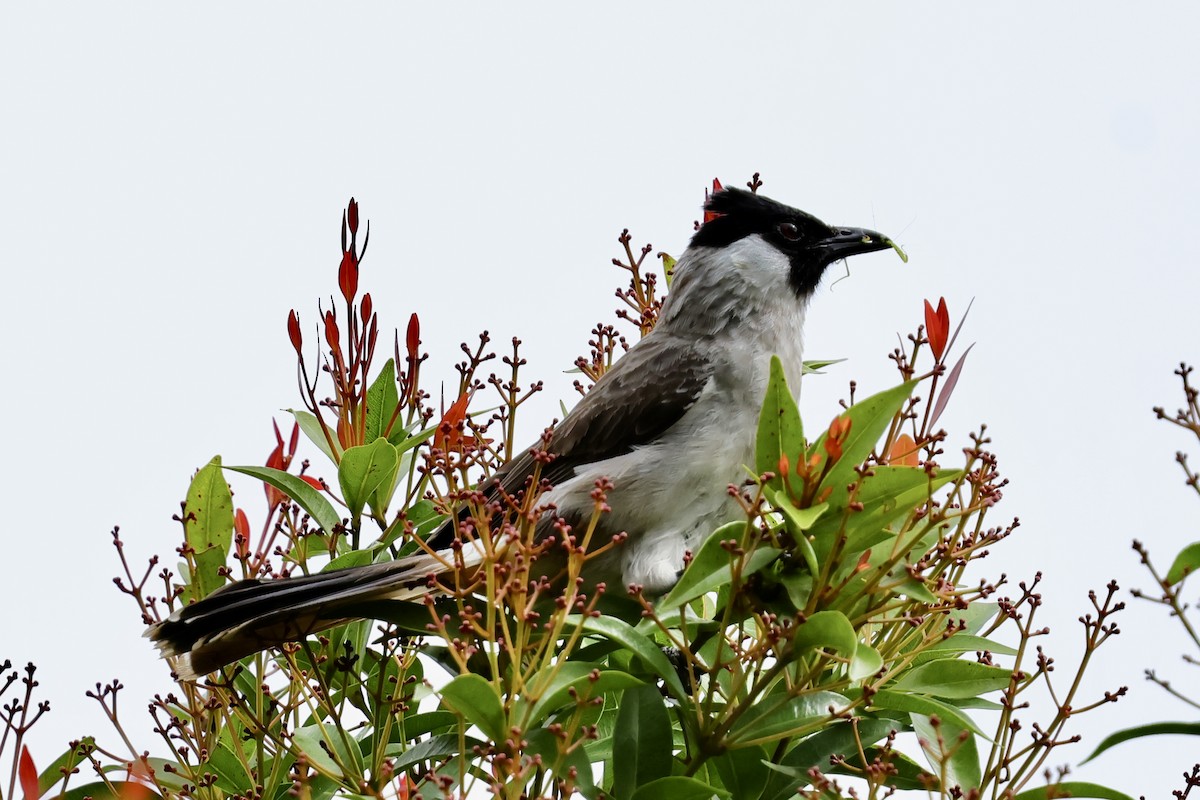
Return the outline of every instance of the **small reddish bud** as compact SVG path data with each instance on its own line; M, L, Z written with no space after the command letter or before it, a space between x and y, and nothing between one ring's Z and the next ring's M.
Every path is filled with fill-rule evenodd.
M347 209L347 218L349 228L352 234L356 233L359 226L359 220L358 205L355 199L352 197L349 202Z
M408 353L408 357L411 362L415 363L419 356L418 350L420 343L420 325L418 315L414 312L410 318L407 328L406 337L406 344Z
M352 251L345 251L340 265L338 279L341 292L348 303L352 301L357 292L358 282L358 265L356 257Z
M298 315L294 309L289 312L287 324L288 335L292 345L298 355L301 355L302 349L302 335Z
M941 297L936 312L928 300L924 300L926 331L930 346L936 361L940 363L946 346L949 332L949 316L944 297Z
M824 441L824 447L831 461L837 461L843 454L842 446L851 428L851 420L845 417L837 417L831 423Z
M789 459L785 454L781 454L778 462L777 469L779 476L785 478L789 475L790 467Z
M236 535L235 537L236 553L241 558L245 558L249 553L250 530L248 518L244 511L239 507L235 512L234 526Z
M334 352L340 351L339 342L339 331L335 316L332 311L327 311L325 317L325 329L326 339L329 346Z
M364 325L365 326L371 317L373 306L371 295L369 293L365 293L362 299L360 309L361 318Z

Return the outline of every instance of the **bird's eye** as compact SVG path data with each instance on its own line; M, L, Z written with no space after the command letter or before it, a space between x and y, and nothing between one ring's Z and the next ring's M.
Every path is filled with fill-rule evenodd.
M790 241L796 241L800 239L800 232L798 228L795 224L788 222L784 222L779 225L777 229L780 235Z

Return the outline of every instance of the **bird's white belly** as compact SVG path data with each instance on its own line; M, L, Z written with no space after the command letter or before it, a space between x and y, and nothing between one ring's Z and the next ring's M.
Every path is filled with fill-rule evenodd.
M743 467L753 464L753 443L757 420L757 403L733 402L711 383L685 416L659 440L623 455L585 466L548 496L564 514L589 518L592 504L590 493L599 478L609 477L615 486L607 498L611 511L603 517L601 529L607 535L627 530L630 536L625 545L597 559L587 570L599 579L619 579L623 585L640 584L649 595L667 591L676 581L687 552L695 552L708 534L744 513L728 492L729 485L742 483L750 476ZM743 386L738 393L750 391Z

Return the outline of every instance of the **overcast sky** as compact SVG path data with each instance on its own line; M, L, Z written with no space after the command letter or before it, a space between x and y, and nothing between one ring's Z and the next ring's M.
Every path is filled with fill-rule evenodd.
M180 534L172 520L193 470L220 452L228 463L260 463L272 447L271 416L297 402L284 320L292 307L311 323L318 298L335 292L340 208L355 194L373 231L361 283L390 329L418 311L432 366L449 378L459 343L487 327L500 342L516 334L547 390L525 420L531 435L574 398L567 370L595 322L611 318L619 230L678 255L713 176L738 186L759 170L766 194L835 223L881 229L908 249L909 265L883 254L853 260L848 278L817 292L805 332L809 357L850 359L804 385L803 413L825 424L852 377L870 391L894 381L886 353L921 321L921 299L946 296L954 320L975 299L963 336L976 344L944 422L957 450L973 427L986 421L1010 486L995 519L1021 517L1020 534L998 548L988 568L1022 578L1041 567L1060 677L1078 652L1087 591L1117 577L1124 587L1149 585L1128 545L1135 536L1148 542L1164 569L1180 546L1198 537L1199 509L1172 460L1185 438L1151 416L1152 405L1177 406L1176 363L1200 358L1195 322L1200 121L1195 40L1200 14L1192 4L929 4L547 4L524 10L481 4L364 5L296 4L7 3L0 13L0 239L5 440L0 467L7 537L0 593L0 659L35 662L52 711L30 738L39 765L84 732L112 738L84 690L118 676L126 683L125 722L154 751L144 700L168 683L131 604L111 584L117 569L108 531L119 523L132 558L172 553ZM1081 721L1087 744L1054 759L1080 761L1105 732L1142 721L1195 717L1141 678L1146 666L1189 684L1182 633L1157 608L1134 603L1087 685L1093 694L1129 683L1130 698ZM1166 797L1200 750L1191 738L1128 744L1074 774L1148 797ZM249 481L233 484L250 505L262 492Z

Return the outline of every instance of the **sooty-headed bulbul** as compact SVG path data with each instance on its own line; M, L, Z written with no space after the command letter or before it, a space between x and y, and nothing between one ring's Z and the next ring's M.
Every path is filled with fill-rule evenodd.
M637 583L649 595L664 592L676 582L686 559L718 527L745 514L727 488L744 481L744 465L752 465L754 439L772 355L778 355L793 387L801 378L802 329L808 302L827 267L841 258L891 248L889 239L874 231L828 225L808 214L745 190L724 189L714 193L704 208L710 213L676 264L673 282L655 328L627 351L537 447L553 455L540 474L552 487L539 501L551 507L538 524L538 536L555 535L555 516L570 524L586 523L593 515L596 481L609 478L608 506L591 541L604 542L624 531L625 542L585 562L585 581L625 586ZM428 576L446 571L454 559L422 553L393 561L293 578L239 580L178 611L146 632L166 656L181 656L175 668L184 679L193 679L260 650L298 639L362 615L362 607L383 600L416 600L428 592ZM535 447L507 462L482 488L489 493L521 491L535 469ZM434 547L451 545L459 530L453 515L427 541ZM555 558L548 558L541 572L553 574Z

